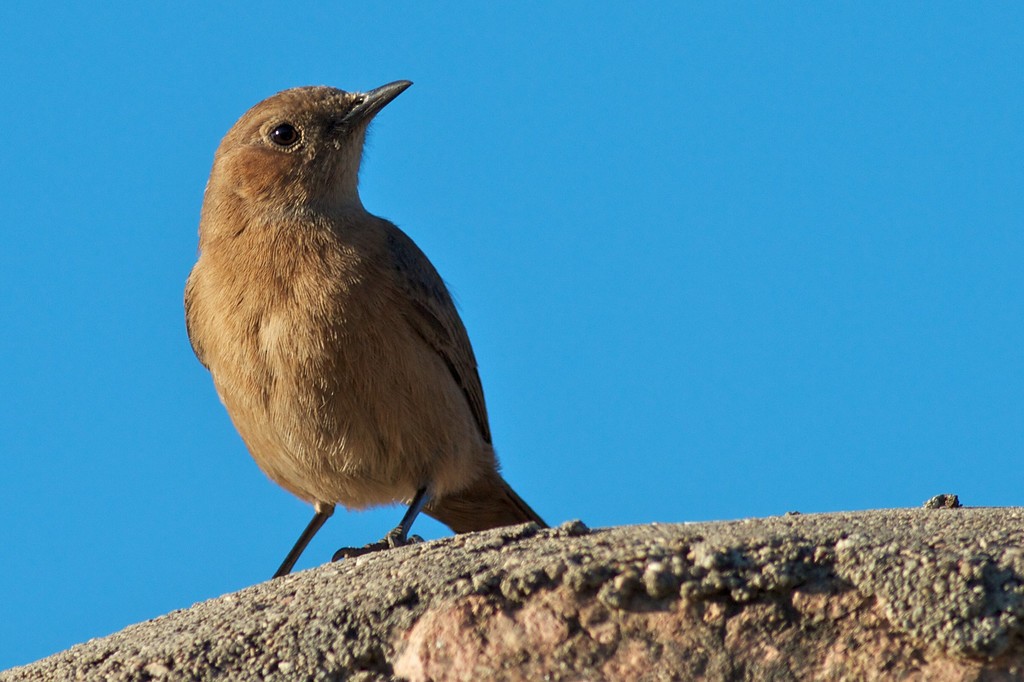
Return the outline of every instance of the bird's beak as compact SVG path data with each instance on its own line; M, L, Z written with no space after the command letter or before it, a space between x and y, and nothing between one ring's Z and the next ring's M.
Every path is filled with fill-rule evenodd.
M342 122L350 125L370 120L384 107L410 86L413 85L411 81L402 80L393 82L363 93L363 100L352 109L351 109Z

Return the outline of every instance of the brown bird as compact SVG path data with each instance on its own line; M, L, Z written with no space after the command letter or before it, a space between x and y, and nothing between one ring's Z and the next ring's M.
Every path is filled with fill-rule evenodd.
M481 382L468 336L445 284L423 252L397 226L364 210L356 187L366 129L374 115L412 84L400 80L362 94L325 87L304 87L283 91L255 105L230 129L217 150L205 194L199 231L199 256L185 287L187 331L197 358L210 370L216 390L257 465L276 483L313 505L316 513L274 576L286 575L338 503L352 510L402 501L410 505L399 525L381 540L358 550L340 549L335 558L408 543L410 527L421 510L460 533L526 522L545 523L503 480L492 445Z

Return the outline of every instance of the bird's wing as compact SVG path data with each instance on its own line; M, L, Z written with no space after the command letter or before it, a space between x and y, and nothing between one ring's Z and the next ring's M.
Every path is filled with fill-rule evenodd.
M398 271L398 280L405 289L405 298L409 302L406 317L415 331L444 361L468 403L483 437L490 444L491 439L482 386L475 357L466 331L450 294L440 276L424 254L408 236L396 227L388 235L388 246L393 265Z
M196 312L194 286L195 276L195 271L193 270L186 283L184 299L186 330L193 350L200 363L209 368L204 358L203 350L197 341L195 331L195 320Z

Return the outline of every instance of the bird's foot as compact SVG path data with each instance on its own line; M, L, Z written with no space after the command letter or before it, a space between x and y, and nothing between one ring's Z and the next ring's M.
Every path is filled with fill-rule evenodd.
M423 542L423 539L419 536L415 535L403 537L397 528L390 532L383 538L376 542L368 544L362 547L343 547L336 551L332 558L332 561L337 561L349 558L353 558L380 551Z

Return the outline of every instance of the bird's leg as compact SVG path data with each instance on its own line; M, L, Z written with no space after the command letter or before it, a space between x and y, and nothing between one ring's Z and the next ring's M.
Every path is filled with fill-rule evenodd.
M417 536L409 536L409 532L416 518L430 499L428 488L424 487L417 490L406 512L398 525L388 533L379 541L372 543L360 548L349 547L341 548L334 555L331 561L336 561L346 558L352 558L373 552L407 545L423 541Z
M427 488L423 487L416 492L406 512L398 525L383 538L381 542L386 542L390 548L398 547L415 542L419 542L423 540L417 536L410 538L408 534L415 520L431 497Z
M318 503L315 507L316 511L313 517L294 545L273 577L276 578L289 574L308 544L334 511L334 505L322 505Z

